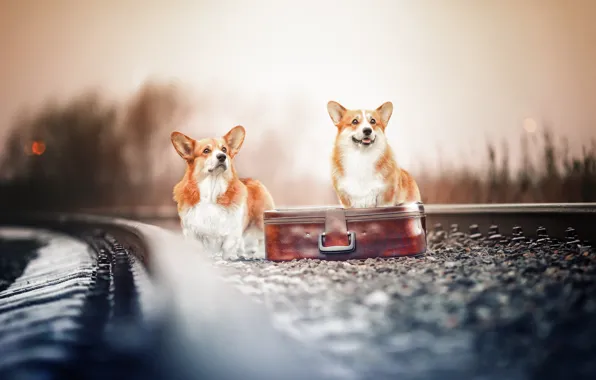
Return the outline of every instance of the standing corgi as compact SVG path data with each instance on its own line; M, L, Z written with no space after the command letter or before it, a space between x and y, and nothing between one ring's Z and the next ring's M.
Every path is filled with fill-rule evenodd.
M384 132L393 111L393 106L391 102L386 102L375 110L348 110L334 100L327 103L328 112L337 129L337 133L332 154L332 182L336 193L342 206L346 208L357 208L390 206L402 203L421 202L421 197L417 184L409 173L398 166L392 150L387 141Z
M176 151L186 162L186 171L182 179L174 188L173 197L176 202L184 236L194 238L207 250L212 254L222 254L223 258L242 255L246 252L264 257L264 224L263 215L265 210L274 208L274 203L270 194L263 184L256 180L239 178L233 165L233 160L243 143L245 136L245 129L241 126L236 126L221 138L210 138L195 140L179 132L172 132L171 141Z

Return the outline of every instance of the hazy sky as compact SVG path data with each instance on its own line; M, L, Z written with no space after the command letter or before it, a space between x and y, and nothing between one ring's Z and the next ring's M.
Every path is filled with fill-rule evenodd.
M252 138L259 138L271 125L297 137L294 149L303 159L303 168L327 176L327 155L335 132L326 111L326 102L333 98L349 108L373 108L390 99L394 104L394 113L387 132L401 162L406 166L422 158L433 159L439 145L449 158L464 153L469 162L477 162L473 152L481 152L486 138L505 138L518 141L525 117L535 119L540 130L542 120L548 120L576 146L596 135L596 0L533 0L301 1L236 1L0 0L0 137L1 141L16 110L23 106L34 107L49 98L65 99L89 87L99 86L115 96L131 91L147 76L175 77L192 85L201 93L214 94L208 115L196 122L212 125L215 133L221 133L241 122ZM287 118L296 98L305 100L299 119ZM313 149L320 154L305 154L305 149Z

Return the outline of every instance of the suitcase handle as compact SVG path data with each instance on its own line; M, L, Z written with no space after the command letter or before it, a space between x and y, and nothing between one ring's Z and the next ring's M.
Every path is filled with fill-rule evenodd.
M355 232L349 230L348 235L349 245L345 246L329 246L327 247L323 246L324 239L325 235L325 232L319 234L318 245L319 251L322 253L348 253L354 251L356 246L356 239Z

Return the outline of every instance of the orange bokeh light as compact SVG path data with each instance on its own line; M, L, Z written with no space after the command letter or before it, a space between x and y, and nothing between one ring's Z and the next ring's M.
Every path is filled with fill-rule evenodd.
M31 152L36 155L41 155L45 152L46 148L45 143L41 141L34 141L31 146Z

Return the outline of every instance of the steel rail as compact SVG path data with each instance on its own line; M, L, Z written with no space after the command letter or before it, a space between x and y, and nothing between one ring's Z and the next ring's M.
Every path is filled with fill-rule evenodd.
M154 352L149 359L151 367L156 369L155 378L180 379L193 379L199 377L207 379L324 379L317 361L321 359L306 351L300 344L284 336L273 327L266 309L255 303L225 282L208 262L208 258L197 253L196 247L176 234L152 225L120 218L66 213L1 213L0 226L8 226L40 228L68 233L72 227L106 230L145 264L151 277L161 294L160 299L159 315L149 316L155 320L159 320L160 340L158 352Z
M546 229L546 233L551 237L562 239L566 238L566 230L570 227L574 229L579 239L593 242L596 238L596 203L577 203L573 204L500 204L456 205L429 205L425 206L427 222L427 228L432 229L438 222L446 230L455 224L463 232L467 232L471 225L477 225L480 233L486 233L492 225L498 226L500 234L511 235L513 227L521 227L525 236L536 237L538 228L542 227Z
M444 229L449 229L453 224L457 224L459 229L466 232L470 225L478 225L480 233L487 232L490 226L497 225L503 235L511 234L513 227L520 226L526 236L535 237L538 227L544 227L549 235L560 239L564 238L568 227L574 228L581 239L592 241L596 240L596 203L528 203L526 204L432 204L424 205L427 228L432 229L435 224L440 223ZM174 226L178 218L174 208L145 208L121 210L121 216L130 219L142 220L152 224L162 224L167 222ZM108 210L107 213L115 216L119 214L119 210ZM327 207L339 207L336 205L327 205Z

